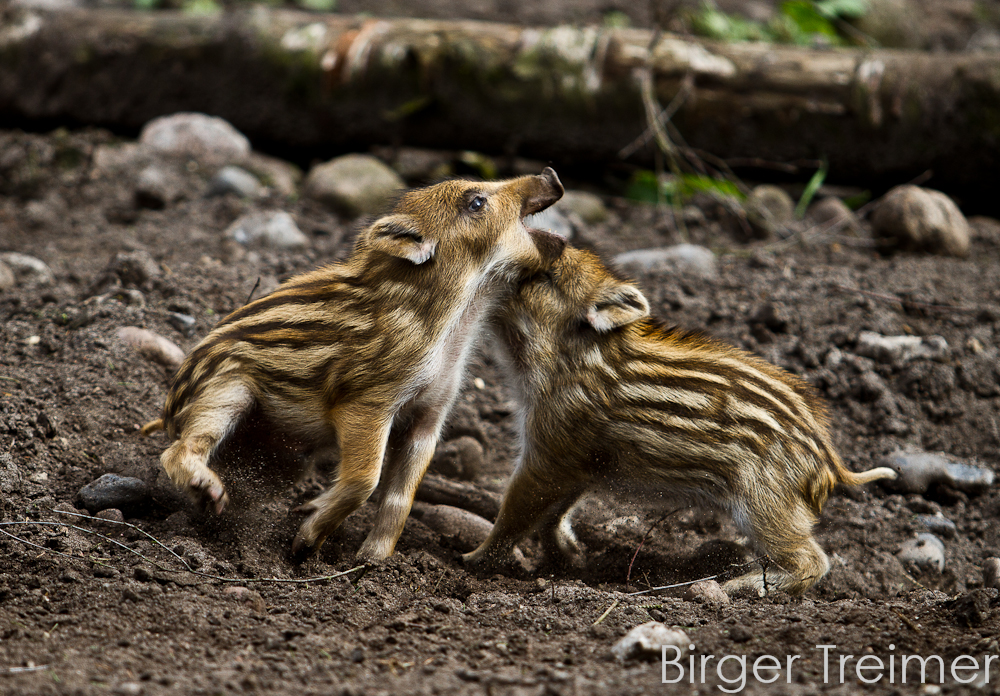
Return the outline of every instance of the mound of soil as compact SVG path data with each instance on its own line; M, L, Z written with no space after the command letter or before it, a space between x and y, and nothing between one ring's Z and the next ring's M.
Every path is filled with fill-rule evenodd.
M721 656L801 656L775 686L785 693L814 693L839 681L838 656L943 656L997 654L997 590L983 587L982 561L1000 554L997 490L974 495L941 485L922 495L893 494L875 485L837 493L827 505L816 534L834 565L829 575L800 599L776 593L721 603L677 591L632 595L628 592L716 575L742 554L731 522L692 510L674 512L595 498L582 508L575 527L589 555L585 569L544 568L516 577L478 577L462 568L456 543L411 515L394 556L363 575L328 577L353 568L353 555L370 528L373 506L368 502L310 561L296 567L287 556L299 519L290 509L320 490L329 475L321 469L292 488L216 519L191 508L158 471L164 437L141 438L138 427L159 415L169 371L123 344L115 333L122 325L148 328L188 350L223 316L287 277L347 253L355 226L305 199L205 197L210 171L193 163L182 168L176 194L158 211L135 204L135 172L100 170L92 154L113 137L101 130L37 135L0 131L5 177L0 183L0 250L37 256L52 268L55 282L38 285L28 276L0 295L0 513L0 694L276 693L281 694L625 694L663 690L659 660L616 662L609 649L629 628L654 619L685 630L698 661L711 655L701 689L731 688L714 669ZM717 279L654 272L639 279L659 316L749 349L813 382L830 402L836 444L851 470L865 470L899 447L946 452L989 469L1000 470L1000 387L996 365L1000 337L1000 237L996 221L974 219L972 253L966 260L913 254L879 255L865 233L801 237L801 244L753 242L711 205L686 209L689 240L717 251ZM450 433L480 437L486 450L474 484L499 493L516 454L511 399L487 345L467 376ZM677 231L656 208L609 198L610 219L578 230L576 241L605 255L680 241ZM81 487L108 472L141 478L153 493L134 509L123 510L131 527L73 517ZM245 248L222 232L243 213L275 209L288 210L311 241L306 251ZM950 349L946 360L882 364L854 352L859 332L944 337ZM956 525L945 545L944 571L906 567L895 556L903 543L927 530L919 516L940 513ZM843 694L860 688L850 659ZM522 546L530 564L541 560L534 541ZM773 691L751 675L745 693ZM893 693L887 676L865 690ZM819 645L832 645L828 675ZM995 663L988 690L1000 679Z

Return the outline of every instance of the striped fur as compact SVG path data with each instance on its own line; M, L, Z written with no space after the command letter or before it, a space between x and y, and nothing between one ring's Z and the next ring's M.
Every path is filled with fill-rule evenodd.
M384 490L373 530L358 552L362 561L380 560L391 553L411 508L414 492L432 456L444 418L453 403L469 352L486 316L503 291L525 274L544 271L562 251L563 241L550 233L525 228L523 218L557 201L564 189L553 171L547 168L541 175L488 183L454 180L404 194L394 210L361 233L349 260L292 278L271 294L230 313L187 357L173 379L161 419L146 425L144 432L165 428L173 442L160 459L171 479L220 513L229 501L225 485L209 464L228 464L227 472L237 478L254 468L250 462L223 462L213 459L216 449L242 425L267 428L273 442L299 450L336 442L342 452L337 478L331 488L300 509L309 514L293 543L293 555L300 559L315 550L382 482Z
M568 248L550 271L522 284L516 295L499 310L491 324L521 406L522 454L508 487L497 523L485 543L465 559L489 568L505 561L513 547L535 526L542 525L545 544L572 556L577 550L568 528L568 514L583 492L602 489L651 490L661 494L686 494L729 511L742 530L781 569L768 571L768 582L795 594L803 592L827 572L828 560L811 533L830 491L840 482L852 485L895 475L889 469L878 469L859 475L847 471L831 444L825 407L813 388L801 379L742 350L697 333L670 328L649 317L648 302L634 285L615 277L589 252ZM727 582L727 589L763 586L759 572Z

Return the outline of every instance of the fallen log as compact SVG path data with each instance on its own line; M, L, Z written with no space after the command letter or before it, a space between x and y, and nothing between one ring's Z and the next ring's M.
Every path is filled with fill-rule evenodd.
M517 155L569 164L606 164L647 128L638 79L645 70L664 106L683 88L687 96L671 120L688 144L720 157L788 162L827 157L834 176L859 182L899 181L933 168L933 186L962 191L989 190L1000 134L1000 54L940 54L719 43L634 29L556 27L544 29L467 21L385 20L257 8L209 16L100 10L52 12L10 11L0 22L0 119L7 123L68 122L137 129L156 116L189 109L225 117L258 144L317 149L317 153L365 149L372 144L401 144ZM639 164L652 161L651 144L630 155Z

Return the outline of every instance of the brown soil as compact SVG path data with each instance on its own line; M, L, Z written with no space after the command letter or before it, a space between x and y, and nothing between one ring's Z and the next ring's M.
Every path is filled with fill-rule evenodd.
M117 327L144 326L189 349L224 315L281 279L342 255L350 247L352 225L305 201L203 198L208 172L186 170L183 198L159 211L134 207L130 175L110 176L93 170L92 149L111 135L91 131L42 135L0 132L0 151L7 158L0 186L0 250L31 254L47 262L57 277L53 286L22 286L0 294L0 442L20 475L3 477L2 531L22 537L0 539L0 694L215 694L253 692L288 694L612 694L665 692L659 661L615 662L608 650L628 629L655 618L688 633L696 655L803 656L771 687L749 678L745 692L815 693L825 688L821 645L832 645L832 683L839 655L974 655L997 654L997 590L982 590L982 560L1000 554L997 490L974 497L942 487L924 496L890 494L874 485L832 497L816 533L834 569L801 599L778 593L716 605L670 593L628 596L626 592L724 571L737 541L731 524L687 509L668 517L642 542L663 511L596 500L583 511L576 527L589 553L586 570L544 571L543 577L476 577L461 566L455 544L411 516L393 557L352 584L346 577L305 583L275 582L331 575L347 569L371 522L370 502L314 558L300 567L287 560L298 518L289 510L318 490L325 478L318 474L273 499L219 520L200 516L163 483L157 459L165 440L139 436L138 426L159 414L168 374L115 339ZM720 252L720 277L714 282L663 274L640 279L660 316L751 349L816 384L830 401L836 442L850 469L864 470L901 445L946 452L1000 470L1000 402L995 351L1000 339L1000 236L996 222L978 220L970 258L962 260L912 254L878 255L863 234L772 248L750 241L706 206L707 220L690 211L690 239ZM475 482L500 491L515 453L509 397L494 362L484 356L473 363L456 417L485 436L486 463ZM69 518L79 488L108 471L135 476L153 484L156 502L126 513L134 529ZM583 230L577 241L607 254L679 241L654 208L609 198L612 220ZM308 252L247 251L223 240L222 230L243 211L273 207L289 210L313 242ZM855 337L861 331L944 336L953 351L948 362L915 361L896 369L853 355ZM893 554L921 528L914 515L940 511L957 525L942 573L906 569ZM161 272L108 293L105 269L117 253L150 253ZM764 326L752 320L762 303L774 303L783 321ZM169 322L171 311L194 316L197 326L187 335ZM713 661L700 692L720 693ZM179 557L200 572L244 581L226 582L183 571ZM862 688L850 669L841 694ZM894 693L886 678L867 691ZM533 542L523 546L530 562L539 559ZM837 364L827 358L834 348L847 357ZM995 663L987 694L1000 676Z

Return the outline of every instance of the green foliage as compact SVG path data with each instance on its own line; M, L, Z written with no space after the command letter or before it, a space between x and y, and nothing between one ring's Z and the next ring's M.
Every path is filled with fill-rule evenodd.
M828 166L825 157L822 165L814 174L806 186L795 209L795 215L797 219L802 219L811 201L822 184L828 172Z
M722 12L712 5L703 4L700 10L689 17L694 33L726 42L757 41L810 45L820 42L833 45L845 45L849 42L837 31L837 23L844 19L860 17L867 9L867 0L787 0L781 4L777 14L765 24L749 20Z
M187 14L198 15L208 15L218 13L222 8L216 0L184 0L182 7L183 12Z
M707 193L722 197L734 197L741 200L746 197L732 181L702 175L685 174L678 178L671 177L658 181L656 173L648 170L638 170L631 178L625 192L626 197L635 201L650 203L682 204L698 193Z
M322 12L331 12L336 8L337 0L297 0L296 4L304 9Z
M602 23L605 28L628 28L631 24L631 18L626 14L618 10L610 10L605 13L602 18Z

